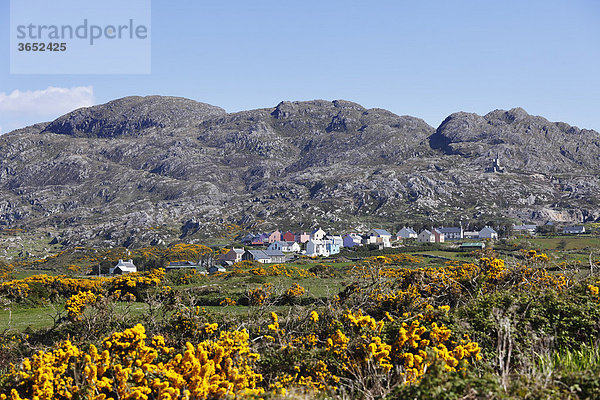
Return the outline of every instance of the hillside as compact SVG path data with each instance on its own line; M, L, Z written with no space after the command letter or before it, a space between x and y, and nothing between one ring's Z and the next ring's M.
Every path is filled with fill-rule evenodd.
M600 219L600 133L530 115L520 108L493 111L484 116L461 112L450 115L436 130L419 118L396 115L383 109L367 109L349 101L282 102L275 107L227 114L222 108L181 98L152 96L123 98L102 105L76 110L49 123L38 124L0 136L0 224L5 228L20 228L55 236L66 245L100 242L105 245L139 246L186 236L187 240L226 235L232 223L246 229L307 229L318 224L330 229L357 229L375 224L392 229L403 223L452 223L462 220L465 225L514 220L580 222ZM507 171L502 174L484 173L497 154Z

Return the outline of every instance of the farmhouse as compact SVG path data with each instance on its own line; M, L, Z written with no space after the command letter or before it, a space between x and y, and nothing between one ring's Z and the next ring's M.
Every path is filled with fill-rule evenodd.
M535 235L537 229L537 225L513 225L512 227L512 231L517 234L526 235Z
M411 228L404 227L398 231L396 235L396 236L398 240L411 239L416 239L418 238L418 234Z
M444 235L445 240L459 240L463 239L463 231L462 227L441 227L436 229Z
M478 239L479 237L479 231L464 231L463 235L464 239Z
M121 258L118 263L113 267L109 269L110 274L122 274L134 272L137 272L137 267L134 265L133 260L125 261L124 262Z
M284 253L279 250L270 250L268 249L264 251L266 255L270 258L270 262L273 263L282 263L286 261L286 257Z
M479 239L488 239L497 240L498 238L498 233L492 228L488 226L485 226L484 228L479 231L479 236L478 234Z
M391 247L390 240L392 236L389 232L383 229L371 229L366 236L366 244L379 244L383 247Z
M327 249L325 241L312 239L307 242L306 249L306 255L312 257L317 256L321 256L328 257L330 254Z
M425 229L418 236L418 242L427 243L434 243L435 241L435 235L430 231L429 230Z
M327 233L320 228L318 228L311 233L310 238L310 239L315 240L323 240L326 234Z
M564 227L563 232L565 234L581 234L585 233L585 228L583 225L579 225L577 226L568 226Z
M261 250L248 250L243 254L242 259L245 260L256 261L260 263L272 263L271 258L265 251Z
M272 243L268 246L267 250L278 250L285 253L288 252L292 252L299 253L301 249L299 244L293 241L287 242L289 241L277 241Z

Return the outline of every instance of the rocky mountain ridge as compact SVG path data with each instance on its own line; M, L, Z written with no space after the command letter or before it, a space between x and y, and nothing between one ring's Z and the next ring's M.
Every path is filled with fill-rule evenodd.
M459 223L468 224L559 221L573 223L600 219L600 133L529 115L520 108L493 111L483 116L461 112L450 115L436 130L419 118L396 115L383 109L369 109L345 100L328 101L282 102L275 107L231 113L214 106L180 98L151 96L123 98L101 105L76 110L49 123L38 124L0 136L0 227L47 231L68 245L95 243L138 246L181 238L188 240L231 235L232 230L285 228L307 229L318 224L331 229L355 230L375 225L392 229L401 224ZM483 172L497 155L507 171L502 174Z

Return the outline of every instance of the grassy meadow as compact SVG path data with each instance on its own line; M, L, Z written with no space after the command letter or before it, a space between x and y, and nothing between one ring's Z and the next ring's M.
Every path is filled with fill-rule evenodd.
M23 259L0 267L0 398L170 399L181 398L382 398L515 399L526 398L585 399L600 398L600 362L597 349L600 336L600 257L598 237L573 238L526 238L488 243L486 249L474 252L457 251L455 244L406 246L397 249L346 251L332 259L301 258L287 264L238 263L223 273L203 275L189 269L166 273L161 267L170 261L207 257L215 253L206 246L179 244L163 248L147 248L135 250L78 248L62 251L45 259ZM121 276L95 276L119 258L133 258L142 271Z

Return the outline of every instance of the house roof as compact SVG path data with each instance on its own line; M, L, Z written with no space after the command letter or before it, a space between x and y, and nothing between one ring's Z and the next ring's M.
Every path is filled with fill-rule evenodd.
M113 268L113 274L117 269L123 272L137 272L137 269L134 265L133 267L129 266L117 265L117 266Z
M424 230L419 234L422 235L420 234L432 235L432 232L426 229Z
M401 235L399 234L404 231L410 234L418 234L411 228L404 227L398 231L397 235Z
M392 236L389 232L383 229L372 229L371 232L375 232L377 235L382 236Z
M455 233L459 234L462 232L462 228L460 227L441 227L436 229L438 230L438 231L445 234L451 233Z
M285 256L285 254L279 250L266 250L264 251L269 258L275 256Z
M175 261L173 262L169 262L169 267L179 267L183 266L187 267L192 266L196 266L197 264L193 262L189 261Z
M486 226L479 232L486 232L493 233L497 233L494 229L488 226Z
M584 226L567 226L563 229L568 230L582 231L584 230Z
M248 250L248 254L249 252L255 260L260 259L270 259L270 257L265 251L261 250Z
M136 268L132 260L126 261L124 261L120 259L118 263L115 265L115 269L117 267L127 267L132 268L130 267Z
M343 239L345 239L347 237L354 241L359 240L357 241L361 241L363 237L355 233L350 233L346 235L345 235Z

